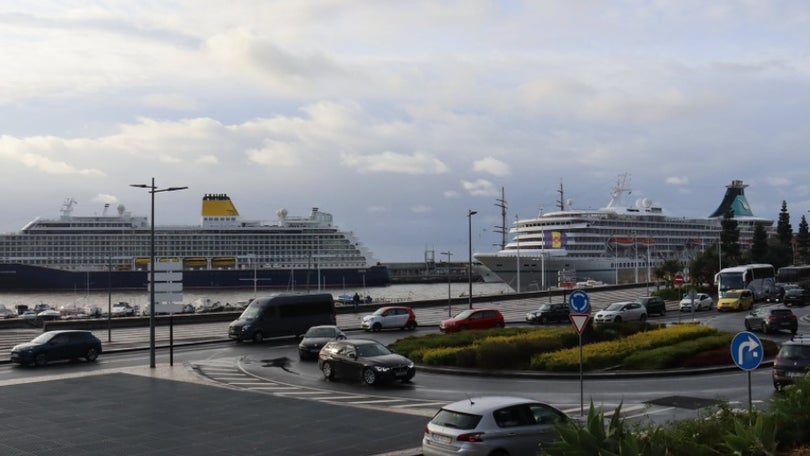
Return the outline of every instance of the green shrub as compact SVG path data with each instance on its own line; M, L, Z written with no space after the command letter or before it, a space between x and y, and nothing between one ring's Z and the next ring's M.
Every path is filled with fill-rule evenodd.
M477 345L477 366L484 369L516 369L520 366L520 362L516 345L502 341L484 341Z
M775 395L770 408L776 420L777 430L777 440L781 448L791 448L803 444L810 443L810 412L810 375L796 380L795 384Z
M732 362L729 353L728 348L733 336L727 333L720 333L683 341L674 344L637 352L625 358L622 362L622 369L661 369L679 367L696 354L722 347L724 348L726 363Z

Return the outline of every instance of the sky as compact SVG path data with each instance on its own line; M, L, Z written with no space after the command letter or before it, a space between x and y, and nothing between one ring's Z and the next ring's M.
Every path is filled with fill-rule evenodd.
M155 182L159 188L187 186L188 190L155 194L156 225L199 225L201 200L206 193L228 193L244 219L272 222L281 208L291 215L308 215L314 206L333 215L336 226L353 233L381 262L420 262L428 256L462 262L468 258L468 234L473 252L497 251L503 224L499 200L507 205L506 225L555 209L561 188L574 209L604 208L612 185L625 173L633 190L629 204L646 197L676 217L706 217L717 208L730 181L743 180L754 215L776 219L784 200L794 229L810 207L810 3L802 1L481 1L229 0L54 1L16 2L1 0L0 9L0 180L7 196L0 200L0 232L15 232L35 217L56 217L65 199L75 199L74 215L99 215L107 202L138 215L150 215L149 193L129 185Z

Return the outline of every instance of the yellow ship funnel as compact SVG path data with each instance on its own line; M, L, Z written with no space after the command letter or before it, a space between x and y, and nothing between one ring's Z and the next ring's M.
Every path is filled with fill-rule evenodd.
M201 213L203 218L212 217L236 217L239 215L237 210L229 197L225 194L207 194L203 196Z

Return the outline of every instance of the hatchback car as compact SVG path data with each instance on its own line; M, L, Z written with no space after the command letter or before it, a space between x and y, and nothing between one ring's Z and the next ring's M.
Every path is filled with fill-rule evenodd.
M440 331L445 332L456 332L471 329L479 329L502 328L505 324L503 315L498 310L492 309L468 309L456 315L455 317L441 321L439 327Z
M329 341L346 339L346 335L336 325L320 325L309 328L302 338L298 347L299 359L317 359L318 354L323 346Z
M593 321L597 324L608 323L620 323L624 321L631 321L636 320L641 321L645 321L647 317L647 312L645 307L639 302L617 302L611 304L606 308L597 312Z
M569 320L570 309L568 303L548 303L540 305L539 309L526 313L526 321L531 324L536 323L543 324L553 322L568 322Z
M785 386L792 384L796 378L806 375L810 366L810 337L805 337L797 336L781 344L779 351L775 357L772 372L773 384L775 389L780 390Z
M77 330L57 330L45 332L27 343L19 344L11 349L11 361L23 365L31 365L42 366L52 361L61 360L71 360L83 358L90 362L94 362L102 351L101 341L89 331Z
M410 307L402 306L386 306L378 309L372 314L363 316L361 322L361 327L367 331L379 331L383 329L392 329L414 330L417 326L416 315Z
M414 362L403 356L393 352L384 345L376 341L361 339L348 339L328 342L319 352L318 365L325 379L330 380L340 377L360 380L366 384L371 385L381 382L397 380L403 382L408 382L415 376L415 367Z
M783 299L783 303L788 306L804 306L810 303L810 290L803 287L794 287L786 290Z
M747 310L753 307L754 298L751 290L745 289L740 289L738 290L729 290L717 301L716 309L720 312L728 310Z
M692 306L694 301L694 311L707 310L711 310L714 304L713 299L711 296L705 293L695 293L693 298L689 294L685 294L679 304L679 308L681 312L688 311L692 311Z
M662 297L656 296L647 296L636 299L636 301L642 304L646 309L648 315L653 314L664 316L666 313L666 303Z
M797 333L798 325L798 320L791 310L781 305L773 305L758 308L750 312L745 318L744 325L746 330L760 330L764 333L769 333L784 329L789 331L793 334Z
M422 442L422 454L426 456L445 455L533 455L538 453L538 445L558 439L557 425L569 419L563 412L547 404L524 398L503 396L490 396L488 397L474 397L449 404L441 408L426 425Z

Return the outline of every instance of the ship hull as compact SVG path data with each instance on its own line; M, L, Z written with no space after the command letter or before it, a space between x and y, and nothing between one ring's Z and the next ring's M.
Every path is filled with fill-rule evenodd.
M183 289L221 289L225 288L240 289L252 288L269 289L303 289L315 287L335 287L386 286L390 284L390 278L388 270L384 265L358 269L300 269L296 270L260 269L184 270L182 279ZM101 270L87 271L69 271L36 266L12 263L2 263L0 267L0 291L52 291L99 290L146 290L149 282L149 274L146 270L130 271Z

